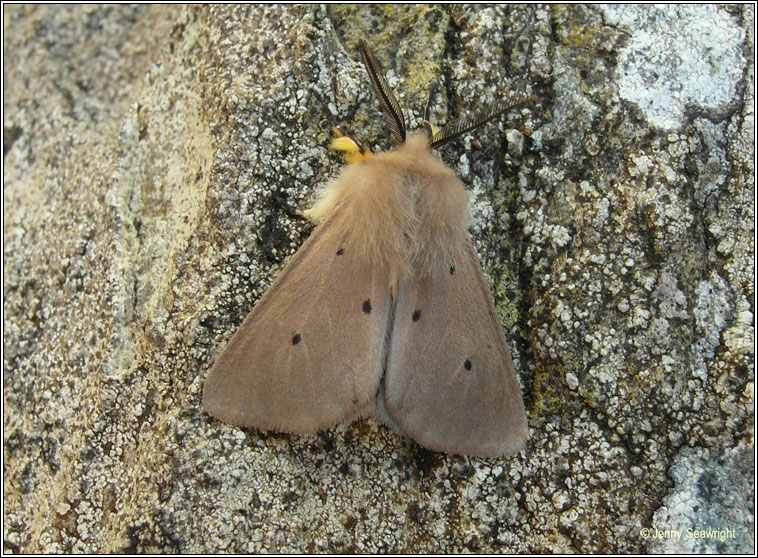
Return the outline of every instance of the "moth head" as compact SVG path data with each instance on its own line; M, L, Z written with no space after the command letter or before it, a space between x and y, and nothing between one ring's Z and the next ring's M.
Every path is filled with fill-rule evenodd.
M449 122L439 130L429 121L430 104L436 90L436 83L431 87L429 99L424 114L423 127L426 131L430 148L435 148L481 126L511 109L519 107L534 100L534 95L513 94L478 113L471 116L461 116ZM406 126L402 111L390 88L378 63L367 41L360 39L359 46L363 61L369 74L374 91L378 98L385 117L386 124L391 134L393 144L404 144L406 137Z

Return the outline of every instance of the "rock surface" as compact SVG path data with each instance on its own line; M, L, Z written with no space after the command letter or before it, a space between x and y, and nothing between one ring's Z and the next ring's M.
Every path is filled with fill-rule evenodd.
M459 10L450 6L10 6L4 6L4 323L4 550L8 552L754 552L754 137L754 6L474 6ZM471 191L475 243L495 296L524 391L531 431L527 450L510 459L473 459L429 452L367 418L308 438L241 430L208 418L200 404L203 382L216 354L310 230L293 212L309 206L316 188L338 172L341 163L326 148L330 131L323 107L368 146L387 148L386 136L356 45L359 37L369 37L414 128L433 80L442 84L433 115L438 122L493 101L510 90L534 92L538 101L440 152ZM687 528L711 534L688 539Z

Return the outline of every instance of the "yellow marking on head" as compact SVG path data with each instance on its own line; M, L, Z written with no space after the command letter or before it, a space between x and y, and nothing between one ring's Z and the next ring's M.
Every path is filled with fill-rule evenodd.
M333 138L330 144L330 148L334 150L342 153L345 160L348 164L352 164L358 162L368 159L372 154L368 151L362 152L361 149L356 142L349 137L341 135L339 131L335 129L335 134L340 134Z

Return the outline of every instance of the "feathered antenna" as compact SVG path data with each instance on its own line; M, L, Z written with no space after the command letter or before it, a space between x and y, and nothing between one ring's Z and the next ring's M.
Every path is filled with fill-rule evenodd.
M431 147L437 147L461 135L478 127L508 111L535 100L535 95L515 95L509 99L499 102L480 113L472 116L457 118L448 123L433 136L430 143Z
M402 111L389 86L368 44L364 39L359 39L359 45L364 63L370 76L373 88L380 101L387 125L393 139L393 143L404 143L406 136L406 129Z

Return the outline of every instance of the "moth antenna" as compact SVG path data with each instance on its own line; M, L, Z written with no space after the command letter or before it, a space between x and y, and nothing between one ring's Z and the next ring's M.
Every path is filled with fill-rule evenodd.
M434 135L430 144L431 147L437 147L457 137L478 127L512 109L519 107L527 103L536 100L534 95L525 95L521 94L497 103L478 114L466 117L459 117L448 123Z
M389 86L368 44L364 39L359 39L359 45L363 60L370 77L375 94L378 96L385 118L387 125L393 139L393 143L404 143L406 136L406 129L402 111Z

